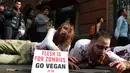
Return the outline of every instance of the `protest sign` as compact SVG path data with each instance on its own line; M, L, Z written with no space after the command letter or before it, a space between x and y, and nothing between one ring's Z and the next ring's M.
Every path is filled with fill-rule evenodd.
M32 68L31 73L62 73L60 72L64 73L68 73L69 72L68 67L68 52L60 51L45 50L35 50L33 60Z

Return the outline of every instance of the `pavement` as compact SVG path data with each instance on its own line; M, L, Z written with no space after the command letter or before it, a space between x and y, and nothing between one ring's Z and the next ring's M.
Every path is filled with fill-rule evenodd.
M31 73L31 65L0 65L0 73ZM116 73L114 69L115 68L110 68L106 66L99 66L93 69L88 69L74 70L69 70L69 73ZM18 70L14 72L7 72L9 71L5 70L9 68L15 68Z

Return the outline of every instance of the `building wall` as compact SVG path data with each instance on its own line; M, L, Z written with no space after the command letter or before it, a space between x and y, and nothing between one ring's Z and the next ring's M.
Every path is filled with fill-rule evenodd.
M108 10L108 17L106 18L108 18L107 31L112 34L113 34L114 30L114 25L117 25L115 24L114 24L114 20L112 19L114 19L113 6L113 0L107 0L108 8L107 12Z
M86 35L86 36L88 35L90 26L92 26L92 25L97 23L97 19L98 17L102 17L106 20L105 21L104 25L102 25L102 29L107 31L111 33L112 33L113 30L110 28L113 28L113 23L112 19L113 21L112 12L112 0L99 0L101 1L97 0L80 0L80 10L79 23L79 27L78 32L79 30L79 35Z

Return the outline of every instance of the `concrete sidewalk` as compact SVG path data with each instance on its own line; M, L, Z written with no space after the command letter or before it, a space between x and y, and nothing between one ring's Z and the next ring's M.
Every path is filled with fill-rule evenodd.
M0 65L0 73L31 73L31 65ZM115 73L114 70L114 69L104 66L98 66L100 67L96 67L95 69L88 69L74 70L70 70L69 73ZM11 72L9 72L5 70L9 68L15 68L19 71Z

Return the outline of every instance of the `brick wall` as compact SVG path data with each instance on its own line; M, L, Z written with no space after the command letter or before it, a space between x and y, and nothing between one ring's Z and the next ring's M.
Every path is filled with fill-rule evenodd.
M80 0L80 9L79 24L79 35L87 35L89 31L89 28L94 24L96 24L97 20L98 17L102 17L106 20L105 21L104 25L102 25L102 29L111 33L113 32L113 29L110 28L113 28L113 7L112 0L99 0L101 1L97 0Z
M84 34L88 34L89 29L91 25L96 24L97 20L97 18L101 16L102 17L106 20L106 0L99 0L101 1L97 0L81 0L80 3L80 13L79 28L79 34L84 35ZM101 25L104 27L102 28L106 30L106 26L105 25Z

